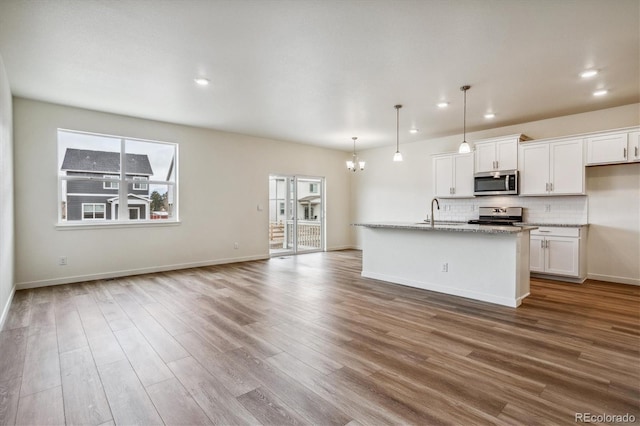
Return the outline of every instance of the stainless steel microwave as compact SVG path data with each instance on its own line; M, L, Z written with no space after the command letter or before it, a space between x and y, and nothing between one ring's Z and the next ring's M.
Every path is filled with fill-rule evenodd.
M518 176L518 170L508 170L504 171L477 173L474 176L474 195L478 196L487 195L516 195L519 193Z

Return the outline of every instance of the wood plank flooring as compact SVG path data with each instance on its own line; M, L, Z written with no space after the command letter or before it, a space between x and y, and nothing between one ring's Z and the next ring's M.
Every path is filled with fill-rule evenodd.
M352 425L411 424L575 424L575 413L633 415L640 422L640 287L590 281L580 285L532 279L532 293L518 310L361 278L361 252L346 250L44 288L17 292L0 338L0 424L99 424Z

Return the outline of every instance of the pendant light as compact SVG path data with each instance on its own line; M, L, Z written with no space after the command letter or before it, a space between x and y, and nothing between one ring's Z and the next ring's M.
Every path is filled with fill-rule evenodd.
M472 87L468 85L464 85L459 89L464 92L464 98L463 121L463 140L459 147L458 152L461 153L471 153L470 145L466 141L466 91Z
M397 121L396 132L397 150L395 154L394 153L393 161L396 162L402 162L403 160L402 154L400 153L399 148L399 111L401 107L402 109L402 105L395 105L394 107L396 110L396 117Z
M365 161L359 160L356 153L355 147L355 143L357 139L357 137L352 137L353 143L353 152L352 157L351 159L346 161L346 165L348 170L355 172L359 169L361 171L363 171L365 167Z

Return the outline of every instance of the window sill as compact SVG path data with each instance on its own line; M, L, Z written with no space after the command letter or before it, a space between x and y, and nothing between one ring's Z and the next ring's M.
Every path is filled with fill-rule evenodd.
M98 221L91 221L76 223L60 222L55 224L55 228L58 230L103 229L124 228L139 227L137 228L154 227L179 226L182 223L178 220L144 220L140 221L132 221L126 222L110 221L106 222Z

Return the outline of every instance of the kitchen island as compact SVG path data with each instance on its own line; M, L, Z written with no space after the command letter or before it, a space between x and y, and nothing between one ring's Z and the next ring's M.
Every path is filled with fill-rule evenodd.
M359 223L353 225L364 227L362 244L363 256L362 276L389 282L478 300L516 308L529 293L529 245L530 231L537 228L530 226L507 226L473 225L461 223L437 224L433 226L425 222L415 223L380 222L376 223Z

